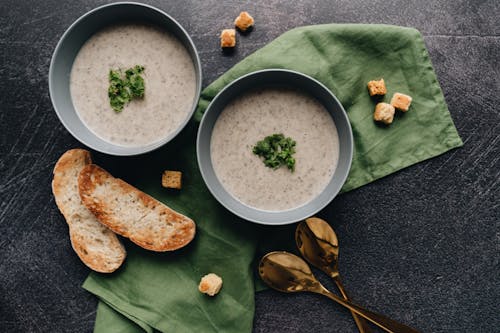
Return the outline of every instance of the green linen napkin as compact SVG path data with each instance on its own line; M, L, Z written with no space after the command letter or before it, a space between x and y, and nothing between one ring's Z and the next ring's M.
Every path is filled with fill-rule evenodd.
M159 330L165 332L251 332L254 307L254 285L252 267L258 241L271 241L258 238L261 227L240 220L228 212L213 199L203 183L196 164L195 147L196 125L209 103L222 88L240 76L259 69L274 68L292 69L312 76L327 86L340 100L347 112L353 129L355 150L351 171L342 191L351 190L408 166L443 153L462 144L452 121L427 53L421 34L414 29L383 25L331 24L296 28L286 33L237 64L203 91L194 120L178 138L152 155L144 165L147 175L128 180L143 190L195 220L198 228L195 240L186 248L172 253L162 254L145 251L132 244L127 244L128 256L123 268L111 275L92 273L84 283L85 288L100 298L94 332L134 332ZM366 82L384 77L388 90L385 101L389 101L395 91L413 96L412 106L406 114L398 113L390 127L376 125L371 117L376 103L367 93ZM223 291L212 299L196 291L200 277L209 272L216 272L224 278ZM161 188L159 177L162 170L169 168L182 169L186 183L180 192L171 192ZM283 247L281 240L273 239L275 249Z

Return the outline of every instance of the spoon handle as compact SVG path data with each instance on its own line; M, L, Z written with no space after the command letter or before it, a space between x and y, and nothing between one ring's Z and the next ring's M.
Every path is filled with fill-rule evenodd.
M325 296L326 296L366 319L386 331L390 333L419 333L418 331L410 327L391 319L379 314L372 312L343 299L332 293L324 288L314 291Z
M366 320L363 318L359 316L353 311L351 310L352 315L358 329L360 333L371 333L371 330ZM339 277L338 276L334 278L334 280L341 294L346 301L350 301L348 296Z

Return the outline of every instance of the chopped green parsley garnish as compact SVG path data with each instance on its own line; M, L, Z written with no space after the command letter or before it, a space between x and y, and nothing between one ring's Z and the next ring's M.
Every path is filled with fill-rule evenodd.
M135 98L143 98L145 89L144 80L141 75L144 71L144 67L137 65L134 67L126 70L124 76L121 70L110 70L109 75L109 83L108 94L111 106L115 112L121 112L125 104L126 104Z
M285 138L284 134L274 134L264 138L263 140L257 142L257 143L253 148L253 153L263 158L263 163L268 167L276 169L283 165L293 172L295 168L295 160L293 156L295 149L296 142L289 137Z

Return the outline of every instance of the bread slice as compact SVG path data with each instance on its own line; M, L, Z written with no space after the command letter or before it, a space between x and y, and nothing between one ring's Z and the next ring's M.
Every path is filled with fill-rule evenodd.
M196 226L193 220L171 209L162 203L125 182L120 179L114 177L106 171L96 165L91 164L85 166L80 173L78 182L80 196L84 204L101 222L117 233L128 238L138 245L146 249L160 252L176 250L188 244L194 238Z
M87 165L91 163L90 153L82 149L72 149L63 154L56 164L53 173L52 189L57 206L65 218L69 228L71 243L74 250L80 258L87 266L93 270L104 273L109 273L114 271L121 266L126 256L126 252L123 246L115 234L105 226L99 222L95 216L85 207L81 201L78 190L78 176L81 170Z

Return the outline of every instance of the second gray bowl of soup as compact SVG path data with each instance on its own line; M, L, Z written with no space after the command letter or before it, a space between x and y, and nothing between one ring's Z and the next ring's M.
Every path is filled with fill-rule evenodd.
M352 132L346 113L336 98L324 85L310 77L297 72L279 69L273 69L255 72L242 77L226 87L216 96L207 109L200 125L197 140L197 153L200 170L209 189L219 202L238 216L253 222L275 225L292 223L313 215L327 205L339 192L347 177L351 165L353 146ZM273 169L265 166L260 158L253 153L252 149L256 142L275 133L280 133L297 141L295 157L296 163L294 173L284 167Z
M186 31L171 16L156 8L141 3L124 2L101 6L85 14L72 24L60 39L53 56L49 72L49 89L54 108L61 122L75 138L93 149L114 155L135 155L148 152L160 147L178 134L188 122L195 109L201 90L201 65L195 46ZM121 112L116 112L112 109L108 95L109 79L110 70L121 70L123 76L126 69L132 68L137 65L144 66L145 93L143 98L137 98L126 104Z

